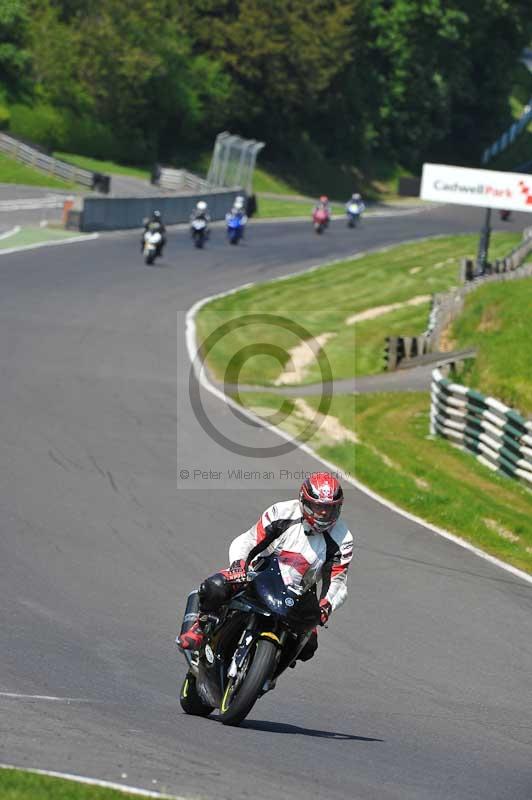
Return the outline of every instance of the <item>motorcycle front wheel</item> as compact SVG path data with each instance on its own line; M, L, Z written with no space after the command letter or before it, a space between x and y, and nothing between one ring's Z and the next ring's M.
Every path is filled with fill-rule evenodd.
M259 697L264 684L272 677L277 661L277 646L271 641L260 639L256 643L254 652L243 679L235 685L234 679L230 679L227 685L220 708L220 721L226 725L237 726L245 719Z
M183 710L187 714L205 717L212 713L213 707L205 704L198 694L196 686L196 681L194 675L189 672L186 676L181 689L180 696L180 703Z

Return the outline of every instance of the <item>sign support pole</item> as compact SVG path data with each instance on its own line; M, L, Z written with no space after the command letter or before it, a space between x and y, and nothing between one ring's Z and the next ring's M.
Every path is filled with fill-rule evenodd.
M477 259L477 263L481 274L485 273L488 261L488 256L491 233L491 208L487 208L485 214L483 229L482 227L480 234Z

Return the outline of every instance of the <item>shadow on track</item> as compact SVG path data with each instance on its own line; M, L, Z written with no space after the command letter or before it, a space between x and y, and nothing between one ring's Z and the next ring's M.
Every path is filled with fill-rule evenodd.
M239 727L241 728L276 733L299 735L340 740L368 742L383 742L384 740L377 738L368 737L346 734L337 732L306 728L291 724L272 722L260 720L245 720Z

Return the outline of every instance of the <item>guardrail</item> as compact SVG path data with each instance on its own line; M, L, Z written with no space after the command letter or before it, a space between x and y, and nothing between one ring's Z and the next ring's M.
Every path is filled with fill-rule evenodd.
M467 276L468 267L473 270L473 262L463 262L461 276L465 284L450 291L433 295L432 306L426 331L419 335L386 337L384 356L387 370L396 370L400 364L425 354L438 352L442 335L446 328L463 312L466 295L487 283L514 280L532 277L532 265L523 263L532 250L532 227L523 230L523 241L507 255L488 266L488 270L481 275Z
M444 378L439 369L435 369L432 374L430 422L432 435L439 435L452 441L471 453L482 463L490 469L516 479L520 478L532 485L532 421L527 420L514 410L493 398Z
M91 189L105 193L110 193L110 176L85 170L54 158L4 133L0 133L0 150L21 162L59 178L85 186Z
M84 197L83 210L79 212L70 212L67 227L86 232L138 228L142 227L144 219L150 216L155 209L159 209L166 225L188 222L193 208L200 199L208 202L210 214L213 220L223 219L234 198L235 190L214 190L210 192L177 196L142 198L110 198Z
M166 190L178 192L206 192L212 190L211 184L206 180L184 169L174 169L155 165L151 178L151 183L157 185Z

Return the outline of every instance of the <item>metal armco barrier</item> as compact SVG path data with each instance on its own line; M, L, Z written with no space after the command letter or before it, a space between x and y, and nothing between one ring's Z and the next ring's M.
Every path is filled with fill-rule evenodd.
M109 198L85 197L79 229L86 232L135 228L142 227L144 219L156 209L160 209L165 225L188 222L192 209L199 200L205 200L208 204L212 220L223 219L239 189L207 193L182 195L178 197L128 198Z
M467 295L487 283L515 280L532 277L532 263L523 263L532 251L532 226L523 231L523 241L505 257L497 260L481 275L475 274L473 261L463 260L461 277L464 285L446 292L434 294L427 330L422 334L415 336L399 336L386 338L384 358L387 370L395 370L401 362L406 362L423 354L437 352L440 347L440 342L443 332L462 313Z
M479 392L444 378L439 369L435 369L432 374L430 421L431 421L431 434L445 437L471 453L482 463L492 470L513 478L520 478L532 486L532 421L527 420L515 411L494 398L484 396Z
M152 182L164 189L177 192L206 192L211 191L213 187L204 179L184 169L176 169L164 167L156 165L152 174Z
M110 193L110 176L85 170L51 157L32 147L6 134L0 133L0 150L14 158L30 166L67 181L73 182L104 193Z

